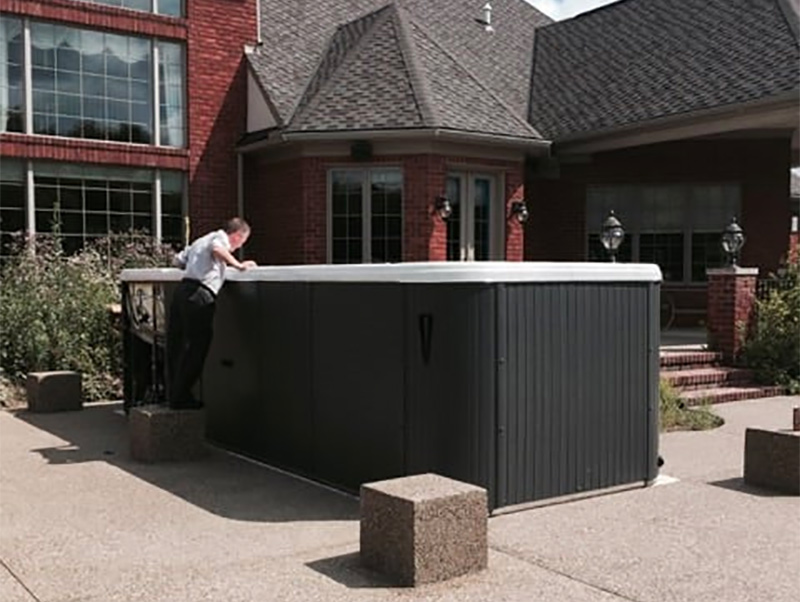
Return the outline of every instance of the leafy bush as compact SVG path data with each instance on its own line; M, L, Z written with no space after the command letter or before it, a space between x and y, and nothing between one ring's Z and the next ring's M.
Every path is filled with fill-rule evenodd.
M121 373L121 335L114 327L109 308L119 301L118 275L122 268L167 265L171 250L156 243L150 237L134 237L127 239L102 239L92 243L75 255L65 256L58 236L37 235L34 241L20 244L17 252L5 260L0 271L0 368L13 381L20 382L29 371L72 370L82 372L85 392L88 401L118 396Z
M771 275L767 283L767 296L756 301L754 322L745 336L741 359L745 365L755 371L756 378L763 383L785 386L792 393L800 393L800 264L796 258L778 274Z
M707 402L702 403L699 407L687 408L681 400L678 392L666 381L662 379L659 384L659 426L661 431L688 430L706 430L718 427L724 422L722 418L712 413Z

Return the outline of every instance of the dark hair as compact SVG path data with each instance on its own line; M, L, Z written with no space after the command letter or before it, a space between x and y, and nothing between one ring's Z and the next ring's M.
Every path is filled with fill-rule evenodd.
M246 232L250 232L250 227L248 223L243 219L239 217L235 217L228 220L225 224L223 229L227 234L231 234L242 231Z

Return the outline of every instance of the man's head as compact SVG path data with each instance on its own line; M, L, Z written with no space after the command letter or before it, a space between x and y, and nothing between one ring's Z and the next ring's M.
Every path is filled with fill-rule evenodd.
M250 226L243 218L235 217L227 221L224 227L225 232L228 236L231 246L231 250L235 251L245 244L250 234Z

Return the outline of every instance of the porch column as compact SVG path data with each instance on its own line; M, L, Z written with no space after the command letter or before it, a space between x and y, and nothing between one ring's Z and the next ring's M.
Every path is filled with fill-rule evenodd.
M707 270L708 280L708 302L707 319L708 341L712 349L722 352L724 361L733 362L738 358L746 331L749 327L755 305L758 268L744 268L736 266L725 268Z

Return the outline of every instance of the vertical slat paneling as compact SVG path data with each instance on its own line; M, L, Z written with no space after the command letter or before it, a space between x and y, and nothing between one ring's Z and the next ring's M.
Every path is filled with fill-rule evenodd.
M497 468L506 475L506 487L498 495L507 505L597 489L648 479L654 465L652 415L655 371L653 367L653 309L658 287L647 283L508 284L505 298L507 315L506 414L509 431L502 454L509 460Z

